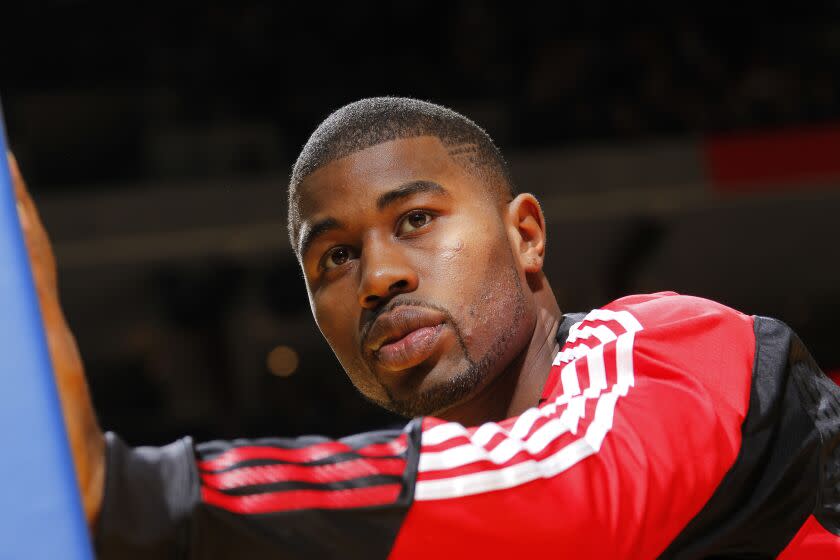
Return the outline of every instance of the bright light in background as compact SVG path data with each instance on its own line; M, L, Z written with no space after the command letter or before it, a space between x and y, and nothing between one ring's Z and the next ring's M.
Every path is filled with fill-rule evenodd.
M296 370L299 364L299 357L297 352L289 346L281 345L271 350L267 356L266 362L268 370L274 375L281 377L286 377L292 375Z

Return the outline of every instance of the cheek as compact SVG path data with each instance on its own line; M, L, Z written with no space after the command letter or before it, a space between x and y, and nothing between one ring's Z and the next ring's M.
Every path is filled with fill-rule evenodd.
M460 218L455 222L454 227L449 227L445 236L434 248L434 255L428 255L431 259L426 262L433 263L453 281L467 282L472 278L473 283L477 273L481 273L485 267L492 264L493 244L488 243L488 239L495 239L500 232L497 231L498 223L490 222L482 216L469 214ZM461 285L458 289L466 289L467 285Z
M421 272L421 289L425 280L426 286L422 291L431 295L452 312L456 310L461 299L461 291L469 289L470 275L476 259L474 242L465 231L452 231L445 239L419 254L416 261Z
M354 299L349 297L340 297L340 292L331 287L327 292L316 294L312 299L313 313L317 324L323 335L339 359L344 363L348 354L353 347L354 338L359 318L359 310Z
M517 285L518 279L509 248L504 239L492 246L483 246L474 254L474 258L470 259L469 276L462 285L471 287L462 291L462 316L467 318L463 327L463 333L467 346L483 347L499 337L499 328L510 328L510 315L513 311L513 305L519 289Z
M448 240L443 245L440 257L444 263L452 263L462 255L465 244L461 236L454 239Z
M427 263L424 271L429 283L434 284L435 299L449 310L458 323L465 343L468 347L481 346L484 339L493 339L494 327L504 315L505 304L515 286L511 286L511 271L512 261L506 236L500 231L488 231L489 228L497 228L498 224L484 224L481 228L460 227L451 232L438 246L435 254L423 260ZM488 239L493 239L494 243L488 243Z
M344 370L355 386L363 393L375 401L382 402L384 398L366 366L360 357L357 337L360 313L358 306L353 298L343 297L329 297L329 295L319 295L314 298L313 312L318 327Z

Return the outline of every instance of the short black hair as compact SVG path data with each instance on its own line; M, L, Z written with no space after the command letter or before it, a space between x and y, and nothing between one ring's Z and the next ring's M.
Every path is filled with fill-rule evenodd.
M289 187L289 205L288 226L293 248L295 247L299 217L295 202L299 185L310 174L333 161L369 147L392 140L422 136L435 136L448 148L450 155L463 164L467 170L482 177L488 185L503 195L512 198L515 190L506 161L488 133L470 119L451 109L430 102L404 97L375 97L360 100L341 107L326 118L314 131L302 149L293 167Z

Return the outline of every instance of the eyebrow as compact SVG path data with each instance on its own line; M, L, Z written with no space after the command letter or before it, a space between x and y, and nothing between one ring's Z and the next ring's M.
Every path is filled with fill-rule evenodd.
M299 244L299 253L301 256L305 255L309 248L314 242L319 237L330 231L337 229L342 228L343 224L334 218L326 218L316 222L311 226L302 232Z
M382 194L377 198L376 205L377 209L381 210L403 199L422 193L435 193L449 197L449 192L437 182L420 180L406 183ZM317 238L332 230L343 228L343 224L335 218L329 217L314 223L302 232L299 243L299 254L302 258Z
M434 193L449 196L448 191L439 184L432 181L424 181L414 181L406 183L380 195L377 199L376 204L378 210L383 210L388 206L411 196L422 193Z

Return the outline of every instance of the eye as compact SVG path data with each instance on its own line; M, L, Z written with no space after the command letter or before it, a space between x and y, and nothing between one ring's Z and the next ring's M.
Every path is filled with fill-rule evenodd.
M340 266L346 263L353 258L355 258L355 251L351 248L347 246L338 246L331 249L322 257L321 266L325 269L332 269Z
M425 226L432 221L433 215L426 211L418 210L414 210L406 214L405 214L398 224L396 234L399 236L411 233Z

